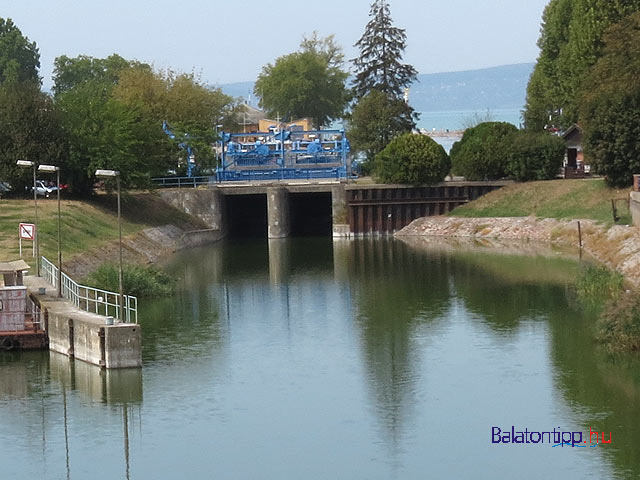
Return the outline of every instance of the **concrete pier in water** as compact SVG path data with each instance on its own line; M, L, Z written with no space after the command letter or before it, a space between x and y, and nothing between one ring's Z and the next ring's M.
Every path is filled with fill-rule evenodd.
M109 369L142 367L141 346L141 326L137 324L118 323L106 325L106 317L81 310L65 299L58 298L56 289L40 277L28 276L24 280L31 298L41 310L41 317L51 350L88 363ZM38 293L45 288L45 294Z

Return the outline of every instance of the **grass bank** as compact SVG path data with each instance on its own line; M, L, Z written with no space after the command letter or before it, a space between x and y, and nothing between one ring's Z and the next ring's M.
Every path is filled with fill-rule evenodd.
M602 179L580 179L578 180L559 180L515 183L492 192L468 204L455 209L448 215L462 217L523 217L532 215L541 218L552 218L560 220L575 219L592 219L607 226L614 225L611 200L615 199L619 218L617 224L631 224L631 218L628 207L629 189L610 189Z
M596 326L596 337L610 353L633 352L640 352L640 296L635 293L625 289L623 277L619 273L600 266L587 266L579 276L576 287L578 295L583 305L589 309L595 309L599 316Z
M118 240L117 201L115 195L98 195L89 200L61 200L61 231L63 262L75 256ZM127 195L122 198L122 226L123 236L132 235L147 228L165 225L175 225L186 230L195 230L203 228L202 224L192 217L170 206L154 195L141 193ZM18 226L20 222L35 223L35 212L33 199L1 199L0 204L0 261L14 260L19 258ZM40 253L54 262L57 257L57 201L53 199L38 199L38 216L40 232ZM31 253L31 242L23 241L23 257L33 268L36 264Z

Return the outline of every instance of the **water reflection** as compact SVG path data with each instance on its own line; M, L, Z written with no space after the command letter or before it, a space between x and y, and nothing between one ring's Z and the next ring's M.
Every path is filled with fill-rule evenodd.
M362 353L368 380L379 422L384 426L390 444L397 449L404 426L410 419L415 401L415 385L421 382L420 351L415 342L419 325L436 321L447 307L451 294L449 280L449 262L445 256L427 256L420 252L413 252L398 242L370 239L350 242L348 255L343 244L342 256L346 261L348 277L352 278L353 300L357 308L356 324L360 331ZM343 265L335 276L344 276Z
M640 358L630 355L609 356L594 342L592 333L593 325L586 321L583 316L571 315L564 316L556 315L550 322L553 335L552 352L554 363L562 373L556 376L556 380L567 402L580 412L585 431L606 432L606 436L612 435L612 444L601 449L612 459L621 478L637 478L640 474L640 457L637 453L640 442L640 421L638 417L638 407L640 403Z
M143 370L139 368L115 369L105 369L80 361L75 360L55 352L49 352L49 374L50 380L57 382L66 389L74 390L83 396L87 401L98 402L108 405L140 405L143 400Z
M621 478L640 476L640 460L636 447L640 442L640 424L637 413L640 402L640 360L637 356L623 355L611 357L594 341L595 321L593 312L584 311L576 300L572 286L581 266L565 257L558 259L555 252L522 250L522 245L513 245L502 250L491 250L480 253L466 243L465 248L449 249L456 294L484 323L497 333L516 335L523 323L532 320L544 321L550 327L551 357L556 373L553 378L557 384L563 400L584 432L594 431L612 433L612 446L602 446L599 453L612 461L614 468L612 475ZM412 250L443 252L443 240L402 239Z
M441 245L437 247L390 239L338 241L322 238L275 241L233 241L177 255L166 271L185 281L173 297L142 304L144 370L104 371L57 354L0 356L0 449L21 465L2 473L21 478L159 478L163 477L306 478L421 478L425 471L442 478L517 477L525 471L547 476L639 476L637 407L640 403L640 364L628 358L609 359L595 348L591 328L593 318L578 309L570 289L579 267L576 263L537 253L522 257ZM594 428L614 434L612 448L582 455L550 448L498 449L487 440L492 422L519 422L539 428ZM95 452L108 455L109 461L98 471Z
M128 438L131 427L130 417L140 418L139 411L143 401L142 369L107 370L52 352L27 352L0 358L0 408L3 412L4 427L0 437L0 441L5 442L8 436L23 433L16 438L24 438L27 442L25 452L31 452L30 458L32 462L17 461L2 468L9 477L22 478L27 475L49 478L84 478L87 464L86 447L77 442L78 437L86 436L86 432L79 429L79 423L85 424L93 436L106 418L119 417L121 423L122 465L125 478L130 478L130 452ZM112 412L106 417L85 409L84 405L97 405L98 409L107 408ZM19 459L19 450L12 453L12 449L5 445L4 450L7 455ZM34 452L39 452L40 460L32 456ZM113 461L119 457L111 455ZM44 469L38 473L37 468Z

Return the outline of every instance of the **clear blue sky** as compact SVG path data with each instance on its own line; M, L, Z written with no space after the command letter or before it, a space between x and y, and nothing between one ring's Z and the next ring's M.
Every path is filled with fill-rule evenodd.
M41 53L41 74L46 88L50 88L53 59L60 55L75 56L81 54L103 57L115 52L126 58L152 63L157 67L199 72L205 82L215 84L255 80L263 65L297 49L302 36L316 30L323 35L334 34L350 59L358 54L353 45L360 37L368 18L370 0L325 0L318 2L283 0L269 2L241 0L175 0L0 0L0 16L12 19L29 39L36 41ZM406 29L408 44L404 60L412 64L422 73L444 72L534 61L539 53L536 45L543 9L549 0L389 0L395 25Z

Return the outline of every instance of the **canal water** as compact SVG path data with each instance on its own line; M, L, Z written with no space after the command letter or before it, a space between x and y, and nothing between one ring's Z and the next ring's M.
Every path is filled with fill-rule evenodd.
M277 241L235 240L177 255L165 268L183 281L175 297L141 303L143 332L143 370L105 371L49 352L0 355L0 451L2 478L83 479L160 479L195 478L272 479L573 478L636 478L640 476L640 367L634 358L605 356L592 341L593 318L579 307L572 285L581 267L578 262L559 255L512 254L384 239L333 242L323 237ZM599 432L600 445L553 446L553 436L534 436L534 432L562 432ZM515 432L527 430L527 443L502 443L513 425Z

